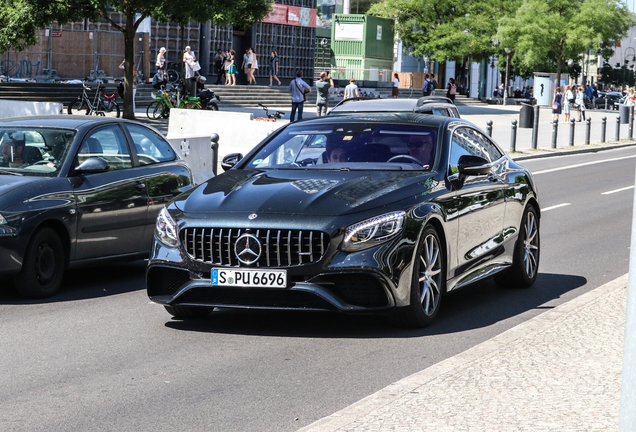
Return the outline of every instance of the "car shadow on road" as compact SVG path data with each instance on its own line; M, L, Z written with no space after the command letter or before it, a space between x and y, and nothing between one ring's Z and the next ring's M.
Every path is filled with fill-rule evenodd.
M166 324L167 328L184 331L283 337L342 338L407 338L456 333L486 327L531 310L548 309L540 307L546 302L560 298L563 294L586 285L587 280L582 276L540 273L534 287L526 289L499 288L491 278L452 293L444 298L442 307L435 323L430 327L423 329L409 329L398 326L389 316L368 314L362 315L349 315L327 312L277 311L217 309L205 319L187 320L171 319Z
M69 270L65 274L61 289L57 294L49 298L41 299L25 299L20 297L13 288L13 283L9 280L2 280L2 288L0 292L0 304L38 304L73 301L109 296L145 289L145 272L147 261L141 261L107 264Z

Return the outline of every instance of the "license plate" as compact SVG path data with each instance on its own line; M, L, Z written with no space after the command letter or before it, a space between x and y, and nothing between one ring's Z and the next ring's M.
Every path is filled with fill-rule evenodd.
M267 270L245 269L212 269L211 276L211 282L213 286L257 287L276 288L286 288L287 284L286 277L286 270Z

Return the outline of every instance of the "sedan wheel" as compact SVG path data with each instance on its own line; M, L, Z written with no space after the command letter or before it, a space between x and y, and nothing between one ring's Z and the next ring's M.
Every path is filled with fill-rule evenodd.
M43 228L36 232L33 236L27 248L24 258L21 272L15 279L15 283L18 293L24 297L35 298L41 298L48 297L56 293L61 285L65 267L65 257L62 243L56 232L50 228Z
M528 206L525 210L519 232L519 237L515 246L512 266L507 270L499 274L495 278L498 284L502 286L521 287L530 287L537 279L540 255L540 244L539 219L536 211L533 206Z
M439 236L433 227L429 226L424 229L421 242L418 248L413 270L413 276L411 290L410 305L398 311L398 316L404 324L410 327L424 327L430 325L435 318L440 308L442 297L445 291L445 259Z

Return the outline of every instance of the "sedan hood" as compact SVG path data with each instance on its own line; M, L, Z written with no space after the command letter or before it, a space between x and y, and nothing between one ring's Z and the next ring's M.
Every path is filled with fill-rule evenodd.
M43 177L27 176L18 176L6 174L0 174L0 197L10 191L13 191L21 187L36 181L42 180ZM2 171L1 167L0 171Z
M210 180L175 200L175 205L184 213L209 212L213 213L224 212L282 213L301 215L341 215L363 211L384 206L411 196L420 195L430 190L431 173L420 171L346 171L306 169L308 170L231 170Z

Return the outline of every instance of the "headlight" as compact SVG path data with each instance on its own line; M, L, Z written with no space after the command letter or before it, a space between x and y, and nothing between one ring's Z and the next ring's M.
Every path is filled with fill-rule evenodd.
M404 222L405 212L401 211L379 216L357 223L346 228L345 235L341 248L344 251L356 251L368 248L389 240L397 235L401 230Z
M159 214L157 218L156 224L155 235L161 242L170 247L176 247L178 243L178 238L177 234L178 230L176 224L165 207L164 207Z
M3 214L0 214L0 225L6 224L7 223L6 219L1 215Z

